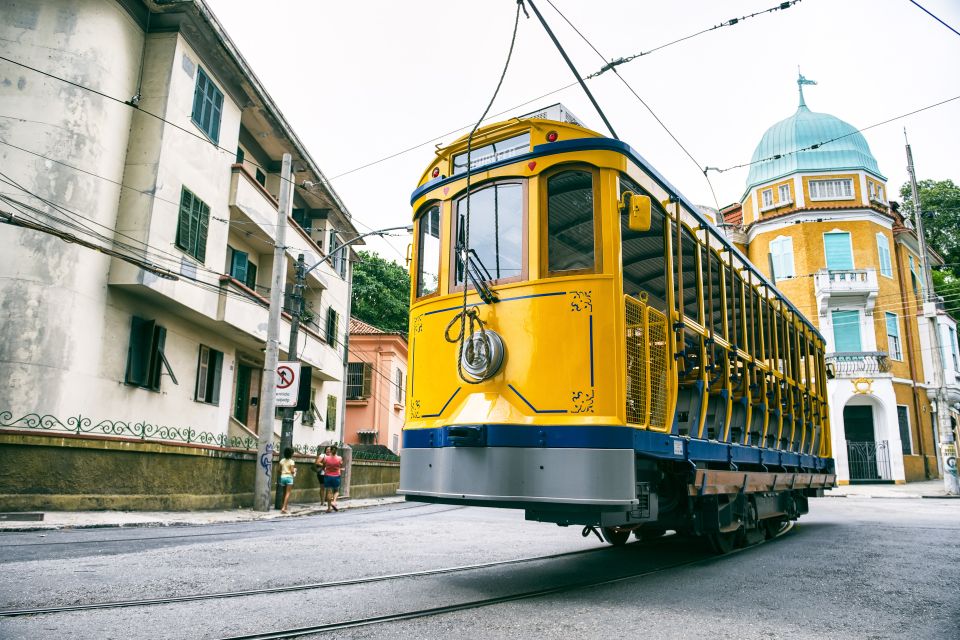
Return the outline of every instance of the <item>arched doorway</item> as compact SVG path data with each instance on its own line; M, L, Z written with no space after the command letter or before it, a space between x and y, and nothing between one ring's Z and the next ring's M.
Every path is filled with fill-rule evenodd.
M849 403L843 409L844 434L847 446L849 477L851 482L880 482L892 480L889 444L887 440L878 440L876 436L876 423L875 406L871 403Z

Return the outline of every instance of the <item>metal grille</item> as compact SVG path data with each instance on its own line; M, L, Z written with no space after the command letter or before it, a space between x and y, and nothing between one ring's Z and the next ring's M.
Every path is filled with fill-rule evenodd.
M650 374L650 420L649 425L651 429L663 431L667 429L667 372L667 322L664 314L648 307L647 309L649 370Z
M888 440L877 442L868 441L864 442L847 441L849 472L850 480L891 480L892 476Z
M667 372L666 321L664 314L627 295L625 302L626 333L625 338L626 364L626 419L628 424L645 426L654 430L664 430L666 424L667 386L666 376Z
M629 424L646 424L647 410L647 396L646 391L647 385L645 355L645 335L643 318L645 305L627 296L625 302L626 332L625 340L626 354L626 419Z

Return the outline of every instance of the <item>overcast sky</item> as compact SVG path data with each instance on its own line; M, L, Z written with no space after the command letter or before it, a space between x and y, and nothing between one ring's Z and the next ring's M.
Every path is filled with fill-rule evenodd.
M206 0L348 207L359 230L401 225L410 221L409 197L433 156L433 144L453 141L480 115L493 93L506 56L516 7L514 0L367 0L363 2L288 0ZM587 83L622 140L630 144L693 202L721 207L741 199L748 169L709 174L716 194L716 203L699 167L727 167L748 162L765 129L797 110L797 68L819 85L804 88L807 106L863 128L960 95L960 38L908 0L803 0L790 9L762 15L679 43L618 67L622 75L690 153L696 165L611 72ZM778 4L775 0L683 1L551 0L606 59L630 56L713 26ZM960 99L863 132L893 195L907 179L903 129L908 130L919 178L952 179L960 184ZM602 121L578 86L537 101L533 99L573 82L573 77L532 12L530 19L521 18L511 66L491 113L522 114L555 102L562 102L589 127L606 134ZM603 62L544 0L534 0L583 76L599 69ZM960 31L960 3L956 0L917 0L930 12ZM386 258L401 262L410 239L406 237L368 243ZM353 170L419 144L430 143L364 169Z

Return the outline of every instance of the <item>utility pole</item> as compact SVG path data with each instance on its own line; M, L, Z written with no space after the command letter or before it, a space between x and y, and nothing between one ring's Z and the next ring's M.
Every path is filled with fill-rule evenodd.
M292 295L293 306L290 310L291 319L289 339L287 353L287 359L291 361L299 360L298 351L298 337L301 315L303 311L303 290L305 286L305 273L304 254L299 254L295 267L295 283ZM283 414L281 431L280 448L281 452L293 446L293 426L295 407L286 407ZM283 488L277 483L274 506L277 510L282 506Z
M929 266L928 252L923 227L921 203L917 186L911 148L904 129L907 159L914 207L914 223L917 231L926 291L923 304L923 314L933 338L934 383L936 387L936 416L940 440L940 452L945 489L948 495L960 495L960 486L958 482L956 459L956 448L950 419L942 354L941 336L938 318L936 298L933 287L932 275Z
M268 321L268 330L259 406L257 466L255 475L254 508L258 511L270 511L270 483L272 478L273 448L273 437L275 406L276 372L279 358L279 333L282 301L286 273L285 250L286 221L292 202L292 156L284 152L282 159L280 194L274 253L271 291Z

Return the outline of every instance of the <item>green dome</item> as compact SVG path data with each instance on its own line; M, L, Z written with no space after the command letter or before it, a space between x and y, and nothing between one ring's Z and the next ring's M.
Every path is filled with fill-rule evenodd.
M799 107L793 115L773 125L766 131L752 156L752 163L747 180L746 193L754 187L797 172L808 172L846 170L865 170L882 180L887 180L882 175L865 139L853 126L829 114L812 112L806 107L801 90ZM822 145L817 148L796 152L818 144Z

